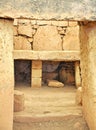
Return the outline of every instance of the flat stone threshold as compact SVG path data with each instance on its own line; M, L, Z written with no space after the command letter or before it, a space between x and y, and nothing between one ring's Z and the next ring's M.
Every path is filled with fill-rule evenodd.
M66 86L63 88L51 88L44 86L40 88L32 88L25 86L25 87L20 85L19 87L15 87L15 89L20 91L24 92L25 98L25 107L24 111L18 112L14 112L14 121L22 119L23 121L23 119L34 120L32 121L36 120L37 122L37 119L42 120L42 119L45 120L45 118L49 119L58 117L62 118L63 115L63 117L76 116L82 116L82 106L80 106L76 105L75 100L76 89L75 86Z

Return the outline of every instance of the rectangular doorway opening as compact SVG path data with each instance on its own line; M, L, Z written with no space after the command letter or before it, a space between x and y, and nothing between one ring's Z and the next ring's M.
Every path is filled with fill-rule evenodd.
M30 87L31 85L31 61L29 60L14 60L14 73L15 85L16 87L23 86Z
M64 86L75 86L75 67L74 62L70 62L60 61L62 62L54 61L43 61L42 72L42 82L43 86L49 85L47 83L48 80L54 80L64 83Z

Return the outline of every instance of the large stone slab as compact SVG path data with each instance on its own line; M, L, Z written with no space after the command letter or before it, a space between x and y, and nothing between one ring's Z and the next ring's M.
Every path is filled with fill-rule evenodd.
M63 49L65 50L69 50L67 51L71 50L72 52L72 50L76 51L80 51L80 47L79 36L79 26L75 26L77 27L69 27L66 29L66 33L63 39Z
M14 39L14 49L17 50L31 50L31 44L26 37L20 36L15 36Z
M82 85L83 97L82 95L83 107L83 112L86 120L90 129L91 130L95 130L96 128L96 68L95 70L96 66L96 22L92 23L90 23L84 26L84 25L80 27L80 32L81 48L81 63Z
M80 52L78 51L38 51L24 50L14 50L13 54L13 58L16 59L20 59L35 60L45 60L49 61L47 60L52 61L50 60L55 61L76 61L80 60Z
M57 30L55 26L51 26L47 25L48 26L40 26L37 31L34 37L33 48L33 50L42 50L51 51L62 50L62 41L60 35L59 35Z
M13 97L14 81L13 60L13 53L12 55L13 47L13 22L9 20L1 19L0 20L0 48L1 52L0 50L1 55L0 64L0 130L12 130L13 128Z
M96 8L95 10L96 4L96 0L83 0L85 1L79 0L60 0L62 1L56 0L41 0L25 0L27 1L19 0L3 0L1 1L0 2L0 17L12 18L16 17L15 18L19 17L20 18L30 18L35 19L33 18L42 19L58 19L63 20L61 19L81 20L96 20Z

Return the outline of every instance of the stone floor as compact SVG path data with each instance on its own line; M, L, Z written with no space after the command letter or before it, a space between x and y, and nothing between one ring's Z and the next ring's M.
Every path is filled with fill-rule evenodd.
M76 88L73 86L66 86L63 88L52 88L46 87L46 86L41 88L35 89L28 87L23 87L22 86L14 88L23 92L24 92L25 96L25 110L21 112L15 112L14 115L14 130L19 130L19 128L21 128L20 130L29 130L32 128L30 127L35 128L31 130L47 130L46 125L48 125L48 129L57 130L75 130L75 126L76 128L76 130L81 130L81 129L77 129L77 127L81 128L82 127L82 130L88 130L86 123L82 117L82 108L81 106L77 106L75 102L75 98ZM19 125L22 124L23 124L23 126ZM69 125L68 123L69 121ZM71 121L71 125L70 123ZM41 123L41 127L40 125ZM25 124L25 128L24 126ZM65 124L67 125L64 125Z

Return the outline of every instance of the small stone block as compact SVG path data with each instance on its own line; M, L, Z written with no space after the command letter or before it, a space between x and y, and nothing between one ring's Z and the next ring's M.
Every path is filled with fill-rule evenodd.
M69 26L72 26L73 27L78 25L78 22L76 21L69 21Z
M42 69L32 69L32 78L38 78L42 77Z
M14 19L13 25L16 26L18 25L18 19Z
M32 69L41 69L42 67L42 61L32 61Z
M24 109L24 93L21 92L17 90L15 90L14 93L14 112L17 112L25 110Z
M51 21L39 20L37 21L37 25L51 25Z
M18 23L21 24L26 24L26 25L30 24L30 20L26 19L19 19Z
M50 87L54 87L59 88L64 87L64 84L56 80L47 80L48 86Z
M80 87L77 89L76 96L76 104L78 105L82 105L82 87Z
M59 26L58 21L51 21L51 24L55 26L58 26L58 24Z
M68 26L68 21L59 21L58 24L60 26L65 26L63 27Z
M34 25L36 24L36 20L31 20L31 24Z
M35 88L41 87L42 82L42 78L32 78L32 80L31 87L33 88L37 87Z

